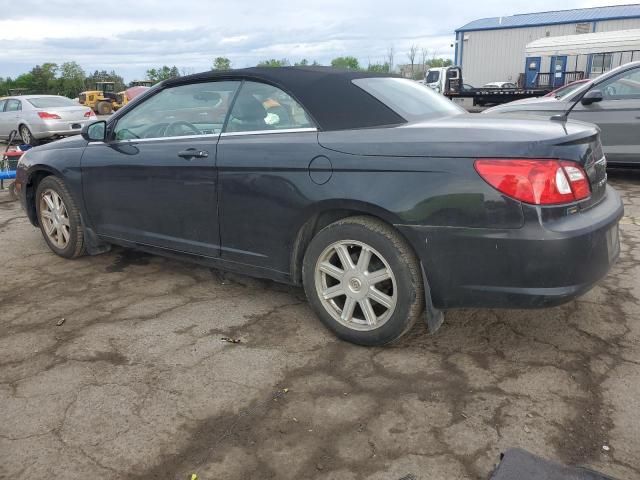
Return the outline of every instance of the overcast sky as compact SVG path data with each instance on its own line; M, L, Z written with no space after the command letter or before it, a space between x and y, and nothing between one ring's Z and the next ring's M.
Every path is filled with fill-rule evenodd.
M49 61L59 63L75 60L87 71L98 69L116 70L128 80L142 78L148 68L165 64L174 65L191 73L209 69L215 56L230 57L233 67L253 66L262 59L287 57L291 62L306 58L324 63L339 55L354 55L364 64L382 62L390 44L396 49L395 63L407 63L406 52L411 44L418 44L437 56L453 58L453 30L475 19L529 12L632 3L631 0L538 0L534 2L494 0L443 0L439 1L411 0L237 0L233 1L193 0L152 1L148 0L113 0L88 2L76 0L0 0L0 77L14 76L29 70L33 65Z

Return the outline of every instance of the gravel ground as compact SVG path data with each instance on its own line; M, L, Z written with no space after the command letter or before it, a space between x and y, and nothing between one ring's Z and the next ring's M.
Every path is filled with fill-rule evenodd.
M448 312L443 329L429 336L421 324L393 348L362 348L335 340L312 314L301 290L120 249L99 256L70 261L56 257L5 191L0 193L0 479L183 479L196 472L200 479L399 479L411 474L417 479L487 478L503 449L516 446L568 464L584 464L618 478L640 479L640 185L640 172L611 172L611 181L625 197L626 213L621 226L622 256L605 281L582 298L559 308L534 311L504 310L464 310ZM222 337L241 340L231 344Z

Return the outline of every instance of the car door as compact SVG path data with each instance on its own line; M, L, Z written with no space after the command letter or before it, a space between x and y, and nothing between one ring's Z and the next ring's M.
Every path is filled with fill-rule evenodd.
M181 252L213 257L219 256L219 235L217 207L217 175L215 164L217 142L227 114L230 102L241 82L232 81L221 81L179 85L159 90L156 94L129 110L113 124L109 125L107 141L89 143L82 157L83 195L90 222L99 235Z
M300 104L283 91L273 86L245 80L232 109L226 128L219 139L217 160L220 190L220 228L223 259L284 272L288 269L295 232L304 214L304 208L322 189L321 183L327 181L331 173L327 153L318 143L315 125Z
M4 110L6 103L7 99L0 99L0 138L5 138L9 135L5 126L5 115Z
M0 134L4 138L8 138L12 130L17 130L19 122L21 110L21 101L13 98L8 98L4 106L4 110L0 115Z
M577 104L570 116L573 119L585 121L597 124L602 129L602 136L603 150L609 161L615 162L634 163L640 162L640 66L623 72L595 85L591 88L602 91L603 100L589 105Z

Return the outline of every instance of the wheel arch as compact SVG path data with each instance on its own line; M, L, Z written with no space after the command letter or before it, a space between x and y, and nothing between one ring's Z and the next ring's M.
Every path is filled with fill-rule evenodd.
M35 196L38 186L43 179L48 176L56 176L62 180L62 174L51 167L46 165L36 165L30 169L25 186L25 206L27 215L30 221L34 226L38 226L35 200Z
M20 133L20 129L23 125L24 126L28 128L32 135L34 135L34 129L32 124L25 118L21 118L18 123L17 128L19 135Z
M23 126L27 128L32 135L33 135L33 131L31 127L27 121L23 118L22 117L19 121L16 129L18 133L18 136L22 135L20 131Z
M439 329L444 320L444 313L434 306L432 296L430 283L422 261L419 256L413 243L409 237L394 225L400 223L400 219L392 213L377 206L363 202L347 202L339 200L321 206L308 213L307 218L299 227L293 243L290 274L292 282L298 285L302 284L302 266L305 253L313 237L321 230L328 225L342 219L354 216L366 216L374 218L385 223L404 239L418 260L424 288L425 313L424 320L428 327L429 332L433 334Z
M356 216L368 216L384 222L400 235L417 255L411 241L401 231L394 227L394 223L400 223L400 219L393 213L378 206L365 202L343 200L339 199L321 203L303 214L304 219L295 231L296 233L292 245L292 250L290 264L290 273L292 282L298 285L302 283L302 264L306 250L313 237L321 230L332 223L345 218Z

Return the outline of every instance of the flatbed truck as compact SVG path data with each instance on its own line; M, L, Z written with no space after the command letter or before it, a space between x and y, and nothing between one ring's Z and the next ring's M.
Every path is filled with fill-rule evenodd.
M550 89L539 88L533 89L528 88L524 89L520 88L475 88L466 86L463 82L462 69L458 66L432 68L428 70L425 76L425 85L442 94L453 101L460 101L466 98L473 99L473 106L484 106L490 104L496 105L526 98L543 96L550 92Z

